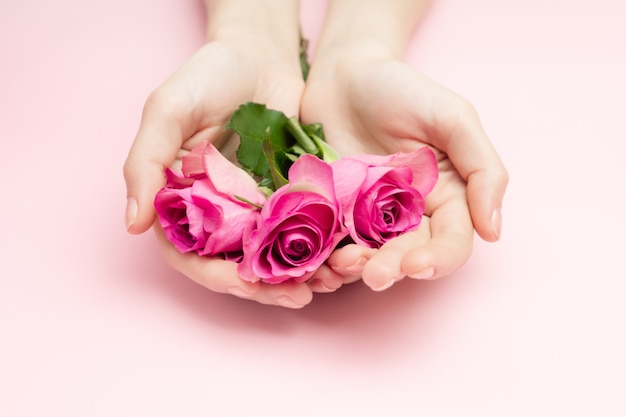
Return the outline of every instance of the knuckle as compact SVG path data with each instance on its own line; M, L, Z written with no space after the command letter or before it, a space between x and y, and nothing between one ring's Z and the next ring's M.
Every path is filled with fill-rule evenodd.
M455 109L461 120L472 121L478 119L478 113L473 103L472 103L467 99L461 96L456 95L455 104Z
M144 115L155 112L162 112L167 106L167 100L162 88L158 88L150 93L145 102L143 109Z
M124 179L128 182L129 179L132 175L132 162L129 157L127 157L123 165L122 170Z
M159 118L172 121L180 119L183 110L185 106L179 94L174 94L162 86L150 93L145 102L143 109L143 117Z
M502 186L504 187L508 186L510 178L510 175L508 170L503 166L502 165L501 171L501 175L500 175Z

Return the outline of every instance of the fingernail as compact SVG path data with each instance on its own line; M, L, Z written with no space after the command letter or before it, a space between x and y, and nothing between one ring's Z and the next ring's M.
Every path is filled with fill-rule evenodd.
M361 273L363 268L363 267L367 261L368 260L364 257L359 257L357 261L352 265L348 267L344 268L349 272L354 273Z
M335 291L335 289L332 289L326 285L324 281L320 279L315 279L309 283L309 285L314 291L327 293Z
M135 222L137 218L138 205L136 200L134 197L130 197L127 199L126 212L126 224L127 230L130 229Z
M234 287L228 287L226 291L230 294L236 297L248 299L254 295L240 287L232 286Z
M395 282L395 280L393 279L389 279L389 280L385 282L381 285L379 286L371 287L371 289L378 292L379 291L383 291L391 287Z
M501 235L502 222L502 218L501 209L497 207L492 214L491 222L493 231L496 236L497 240L499 240Z
M408 274L408 276L414 279L421 279L425 280L433 278L435 271L433 267L429 267L415 274Z
M289 297L285 295L276 298L275 301L278 305L284 307L294 309L298 309L303 307L303 305L297 303L292 299Z

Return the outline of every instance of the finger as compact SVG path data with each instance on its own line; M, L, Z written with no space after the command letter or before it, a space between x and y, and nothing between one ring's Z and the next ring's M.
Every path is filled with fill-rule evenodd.
M369 259L376 253L376 249L354 244L350 244L338 249L337 249L332 253L327 262L330 267L337 273L342 276L342 282L346 284L354 282L360 279L364 266Z
M416 245L406 252L401 262L401 269L403 274L415 279L435 279L449 274L464 264L471 254L473 243L473 227L466 201L462 196L456 196L435 209L430 219L430 231L433 236L422 245Z
M372 289L376 291L382 291L390 287L396 282L404 278L406 275L402 268L402 262L408 252L415 248L423 246L430 238L429 218L424 217L419 229L415 231L405 233L385 243L371 258L364 266L362 275L364 283Z
M508 181L508 174L501 160L484 130L474 107L463 99L450 93L446 95L445 104L437 106L438 117L435 122L436 129L439 140L434 145L446 153L463 179L467 182L467 195L471 216L476 230L481 237L488 241L497 241L501 234L501 210L504 196Z
M156 90L147 101L145 105L139 129L124 165L124 177L127 189L127 207L126 218L128 231L132 233L141 233L147 230L154 222L155 214L153 203L155 195L165 182L164 169L172 164L183 141L183 137L184 109L176 109L180 106L167 99L164 90Z
M167 239L161 227L154 228L162 250L167 261L172 267L197 283L210 290L219 293L227 293L237 297L256 301L263 304L276 305L289 308L301 308L310 303L312 299L312 292L305 283L290 282L279 284L267 284L259 282L251 282L241 279L237 272L237 264L233 262L224 260L214 257L201 257L194 253L180 253Z
M229 293L242 298L252 299L260 290L260 282L253 283L240 279L237 273L237 265L233 262L227 261L212 257L202 257L193 252L187 253L181 253L171 244L165 235L161 227L158 224L154 229L162 251L167 262L175 269L199 284L214 292L223 293Z
M313 293L306 283L298 283L292 280L278 284L260 283L260 290L252 299L262 304L275 305L292 309L300 309L307 305L312 301Z
M317 270L313 276L307 283L309 287L313 292L322 293L328 293L333 292L340 288L343 284L343 276L332 269L328 265L324 264Z

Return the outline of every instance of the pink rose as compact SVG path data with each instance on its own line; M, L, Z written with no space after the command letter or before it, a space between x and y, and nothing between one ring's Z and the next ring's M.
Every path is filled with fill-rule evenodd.
M254 204L262 205L266 197L258 188L254 180L246 173L232 164L211 144L203 143L183 158L183 176L168 169L166 173L166 185L155 197L155 206L160 222L167 237L180 252L196 251L199 255L222 255L227 259L237 261L242 257L243 244L242 239L244 230L254 223L259 212L255 206L242 201L237 197L242 197Z
M339 242L347 233L341 222L341 210L334 191L332 169L327 163L312 155L302 155L292 166L289 171L289 183L279 189L269 197L260 214L255 225L245 234L244 257L238 268L239 275L246 280L253 281L261 280L270 283L279 283L292 279L298 282L305 281L323 264Z
M410 153L398 153L386 156L372 155L362 155L343 158L333 162L332 166L337 197L341 203L345 225L355 243L371 247L378 248L387 241L399 235L417 228L420 224L425 208L424 198L433 189L438 177L437 161L433 152L426 146Z

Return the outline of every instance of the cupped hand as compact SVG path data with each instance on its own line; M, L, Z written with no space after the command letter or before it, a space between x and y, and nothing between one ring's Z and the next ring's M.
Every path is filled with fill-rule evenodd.
M384 290L406 276L418 279L434 279L456 271L468 258L472 251L474 228L484 240L495 241L500 239L502 202L508 180L508 174L482 127L475 109L465 99L421 74L385 51L364 47L340 52L328 57L316 57L301 103L301 116L304 122L322 122L328 142L342 155L368 153L385 154L410 151L427 145L438 155L439 179L433 191L426 198L426 217L419 229L391 240L378 250L352 245L336 250L327 264L342 276L344 284L361 278L373 290Z
M205 45L185 64L150 95L145 105L139 129L124 166L128 200L126 216L128 231L134 234L146 232L155 222L154 197L165 181L164 170L168 167L177 166L182 155L189 151L201 141L210 141L218 147L228 148L230 133L224 127L238 106L249 101L264 103L269 107L280 110L289 116L298 114L300 100L304 85L301 75L297 54L288 55L276 46L256 39L238 39L232 42L214 41ZM238 277L235 263L212 257L201 257L195 254L181 254L166 238L157 223L155 229L166 259L176 269L200 284L216 292L228 293L267 304L274 304L292 308L302 307L311 301L312 293L308 285L291 283L276 285L246 282Z

